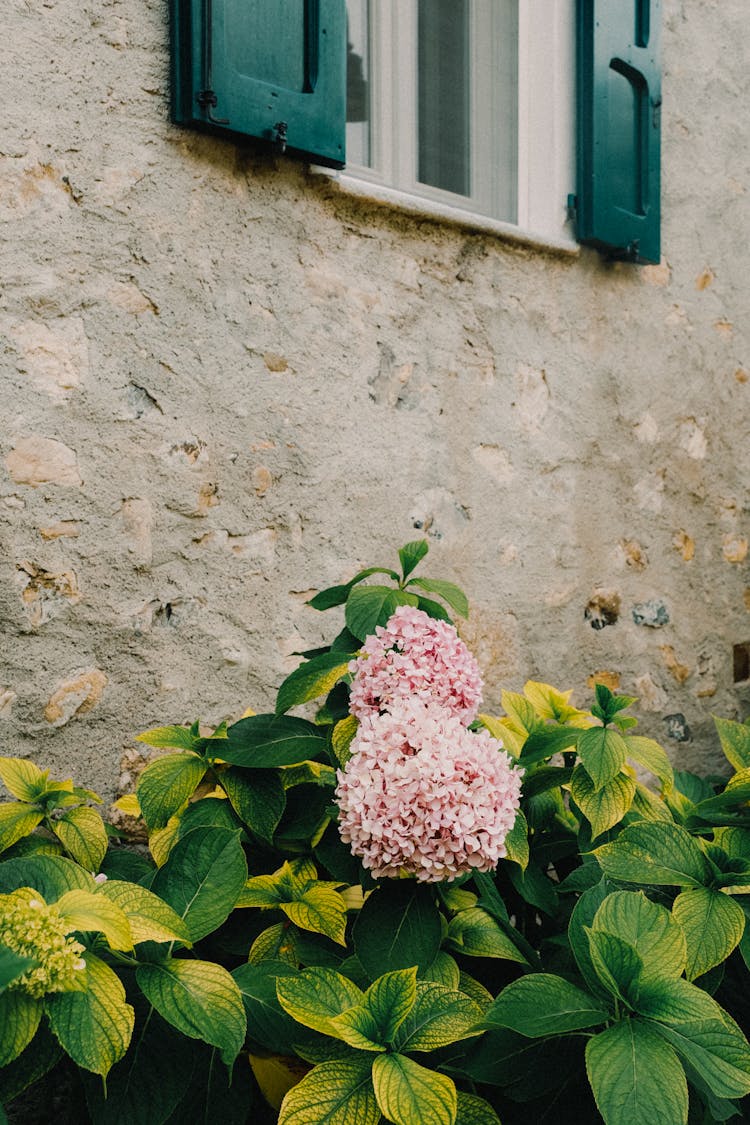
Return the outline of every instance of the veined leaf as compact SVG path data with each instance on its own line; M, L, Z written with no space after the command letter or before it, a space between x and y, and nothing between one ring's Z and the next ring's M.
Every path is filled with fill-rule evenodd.
M383 1051L393 1043L396 1033L414 1006L416 995L416 967L388 972L378 978L367 990L362 1000L331 1020L337 1035L351 1046L361 1050Z
M277 770L273 769L256 769L251 772L232 767L221 773L221 783L233 807L241 819L255 835L264 841L270 843L286 807L286 795L284 786Z
M441 917L429 888L410 880L399 881L387 880L369 895L358 915L353 930L353 936L355 951L369 977L374 980L385 972L416 965L421 972L431 965L440 947L442 934Z
M619 822L631 806L635 793L635 782L624 773L620 773L597 789L584 766L578 764L573 773L570 785L571 795L591 825L592 837L595 838Z
M457 914L449 924L446 945L450 948L469 956L499 958L525 964L526 958L489 913L480 907L474 907Z
M436 983L417 981L415 1003L399 1027L394 1046L398 1052L431 1051L476 1034L476 1027L483 1018L483 1008L468 996L461 992Z
M582 732L577 743L578 754L593 784L596 792L619 775L627 759L627 747L623 737L618 731L610 727L592 727Z
M313 885L304 891L300 897L291 902L280 902L280 908L290 920L302 929L325 935L338 944L346 946L345 934L347 909L345 901L339 893L331 887L324 884L317 886Z
M137 983L148 999L164 1019L188 1037L201 1040L220 1049L225 1062L231 1063L242 1048L246 1031L246 1015L239 988L232 976L221 966L212 962L174 959L156 964L141 965L136 972Z
M20 802L10 802L0 804L0 852L4 851L33 831L43 818L44 814L27 804Z
M110 967L90 953L85 953L86 966L86 990L49 994L43 1002L51 1028L65 1050L78 1066L103 1076L123 1057L129 1045L134 1025L134 1010L126 1001L124 989L119 979Z
M365 1055L324 1062L316 1067L287 1093L282 1104L278 1121L279 1125L369 1125L377 1125L380 1120L380 1110L376 1101L371 1076L371 1056Z
M258 964L243 964L233 971L232 975L240 990L248 1021L248 1031L251 1039L270 1051L291 1056L294 1052L293 1044L300 1039L300 1028L293 1018L280 1006L276 991L277 979L297 976L295 968L285 962L269 960Z
M486 1028L507 1027L526 1037L536 1038L594 1026L606 1021L612 1014L599 1000L560 977L550 974L534 973L510 983L500 994L483 1017L481 1025Z
M713 716L722 748L726 758L735 770L741 771L750 767L750 726L745 724Z
M505 842L508 859L516 863L525 871L528 865L529 856L528 824L523 812L519 808L512 830L506 835Z
M346 625L355 636L362 640L375 631L376 626L385 624L400 605L418 606L418 597L405 591L383 586L358 586L352 590L347 599L345 613Z
M87 931L102 932L112 950L131 950L133 946L133 939L128 919L118 905L105 897L86 890L75 889L67 892L56 902L56 908L67 927L67 932L78 931Z
M686 974L689 980L694 980L714 966L723 962L741 941L745 927L745 915L740 905L727 895L706 887L697 887L682 892L676 897L672 909L673 915L684 931L687 945L687 961Z
M673 979L661 978L642 984L637 1001L637 1010L641 1015L671 1026L707 1021L715 1021L724 1022L727 1014L713 998L701 988L681 978Z
M33 1039L39 1025L42 1013L42 1003L19 989L0 993L0 1027L2 1031L0 1038L0 1066L6 1066L19 1056Z
M458 1091L457 1115L455 1125L502 1125L495 1111L488 1102L474 1094L470 1094Z
M128 920L134 944L146 941L163 942L179 941L188 946L192 945L187 925L168 903L149 890L137 884L113 879L97 886L97 897L102 897L109 900L119 908Z
M80 867L77 863L63 857L46 855L31 855L20 858L8 860L0 864L0 893L10 893L22 887L32 886L48 904L54 903L67 891L78 888L92 891L96 885L91 874Z
M402 568L402 576L404 580L410 575L419 563L427 554L429 550L429 546L427 540L423 538L408 543L399 549L399 558Z
M20 955L0 943L0 994L16 980L23 976L25 972L36 967L39 963L31 958Z
M708 864L699 846L681 826L654 822L642 822L631 825L622 832L614 842L600 847L594 852L605 874L620 881L660 885L697 886L704 884L709 878Z
M669 791L674 786L674 772L670 761L666 753L660 745L653 740L643 736L633 735L625 735L624 739L628 756L644 767L661 782L662 790Z
M679 978L686 966L686 944L682 928L666 908L649 900L641 891L617 891L608 895L597 909L591 924L593 930L614 934L630 944L638 953L643 963L641 982Z
M598 884L583 892L572 912L568 928L568 940L577 964L587 986L596 997L608 996L599 979L592 962L587 931L593 924L597 911L612 889L603 878Z
M152 857L157 867L161 869L167 861L171 852L179 837L181 822L181 810L171 816L163 828L150 831L149 838L149 848Z
M101 815L96 811L86 806L78 806L67 811L57 820L53 822L53 830L65 848L75 860L88 870L97 872L105 856L108 845L108 838Z
M364 569L357 573L353 579L346 583L327 588L321 591L306 603L316 610L322 611L345 603L354 586L373 574L379 573L386 574L395 582L399 580L396 572L387 568L372 567Z
M571 723L582 728L590 726L591 720L587 713L576 709L569 702L573 690L562 692L547 684L530 680L525 683L523 690L525 696L532 704L539 718L545 720L554 720L561 723Z
M192 751L195 747L195 743L199 740L197 735L193 733L193 728L172 725L151 729L136 736L136 740L157 748L168 748Z
M618 936L601 930L588 930L591 960L600 982L614 996L633 1008L644 963L635 948Z
M0 757L0 779L11 794L20 801L33 802L46 790L48 771L43 772L35 765L27 759Z
M140 776L137 785L137 794L143 817L149 828L163 828L171 817L191 796L206 773L207 763L192 752L164 756L149 764Z
M430 593L434 593L440 597L461 617L468 618L469 612L468 600L462 589L453 583L441 580L421 578L413 578L407 585L416 586Z
M674 818L664 799L659 797L644 785L636 780L634 799L630 810L631 814L630 820L639 819L674 823Z
M235 905L247 879L247 864L239 839L239 833L217 828L197 828L174 846L166 863L156 874L151 889L168 903L185 922L193 942L198 941L224 922Z
M606 1125L673 1125L686 1125L688 1116L688 1095L685 1075L677 1057L652 1026L640 1020L630 1019L618 1023L588 1040L586 1051L586 1067L597 1105Z
M227 742L222 745L222 759L228 763L246 768L266 769L295 764L314 759L326 749L325 732L314 724L300 718L279 715L261 714L242 719L229 728Z
M248 956L249 964L260 964L267 960L280 961L296 968L300 959L298 955L297 944L298 930L288 922L274 924L261 932L252 944Z
M671 1045L682 1059L694 1068L716 1096L722 1098L745 1097L750 1091L750 1047L740 1029L726 1012L722 1012L723 1018L698 1020L669 1025L662 1021L651 1025L657 1033Z
M347 675L350 661L348 655L343 658L340 653L326 652L303 663L284 680L278 691L276 705L276 714L283 714L293 707L319 697L328 693L338 681Z
M334 755L340 767L344 768L350 756L350 746L357 732L359 725L358 719L354 715L350 715L336 723L331 734L331 743Z
M141 812L140 805L136 793L129 793L122 796L112 803L114 807L129 816L136 817L141 817Z
M341 1039L333 1023L333 1018L362 1001L364 994L349 980L334 970L316 967L304 970L296 976L277 980L277 996L282 1007L298 1022L309 1028Z
M379 1054L372 1064L372 1078L378 1105L385 1117L396 1125L454 1125L457 1113L457 1097L455 1085L448 1077L425 1068L406 1056L398 1054Z

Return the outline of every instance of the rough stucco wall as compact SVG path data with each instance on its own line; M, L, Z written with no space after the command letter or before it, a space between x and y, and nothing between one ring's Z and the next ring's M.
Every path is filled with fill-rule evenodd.
M570 261L356 202L289 161L177 129L167 122L167 5L149 0L9 0L0 50L4 116L0 146L2 426L0 514L3 539L0 607L4 628L0 697L2 752L27 756L111 793L123 749L145 725L201 717L209 721L268 705L296 650L314 644L335 625L303 606L313 588L346 579L362 563L390 561L397 545L426 531L433 547L427 572L463 583L474 609L466 633L485 668L487 709L497 709L502 685L517 690L529 676L572 688L583 703L592 672L618 672L622 689L640 696L645 726L686 765L710 770L718 764L708 713L746 714L748 693L733 686L732 645L750 640L750 583L747 573L750 361L746 244L750 221L750 121L747 115L746 0L664 0L664 263L644 269L605 264L592 252ZM611 605L620 606L616 622L597 631L590 622ZM662 625L635 624L634 606L642 610ZM687 734L665 716L683 715L691 734Z

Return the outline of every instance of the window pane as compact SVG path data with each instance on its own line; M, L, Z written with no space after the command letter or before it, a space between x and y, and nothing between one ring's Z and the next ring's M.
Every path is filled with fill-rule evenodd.
M471 99L469 67L470 51L470 0L418 0L418 178L421 183L463 195L471 195L470 141L471 137L470 107Z
M371 113L369 43L369 0L347 0L347 122L346 129L347 163L370 167L371 161L370 121Z

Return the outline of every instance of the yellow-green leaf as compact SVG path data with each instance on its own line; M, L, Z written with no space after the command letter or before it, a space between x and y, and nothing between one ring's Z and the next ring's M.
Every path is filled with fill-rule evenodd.
M324 885L309 887L297 901L280 903L280 908L290 920L303 929L323 934L338 944L345 946L346 912L346 903L338 892Z
M371 1058L367 1055L321 1063L287 1093L282 1104L277 1125L379 1125L380 1111L374 1093L371 1077Z
M86 990L52 994L45 998L44 1005L51 1028L64 1049L78 1066L103 1076L124 1056L131 1039L134 1023L134 1010L126 1001L124 989L119 979L110 967L90 953L86 953Z
M163 828L170 818L189 798L205 775L208 764L193 753L179 753L160 758L145 768L138 781L137 794L144 819L150 828Z
M450 1078L422 1066L405 1056L398 1054L381 1054L374 1059L372 1070L372 1078L378 1104L384 1116L396 1125L455 1125L457 1110L457 1097L455 1085Z
M417 981L415 1003L398 1030L395 1046L398 1051L432 1051L479 1032L471 1030L483 1019L483 1008L462 993L445 987L439 984Z
M508 859L516 863L525 871L528 865L529 857L528 823L523 812L519 808L512 830L506 835L505 842Z
M359 724L358 719L353 715L349 715L335 724L331 737L331 743L333 751L339 765L343 770L350 756L350 746L357 732Z
M494 1109L484 1099L472 1094L458 1092L458 1109L456 1121L456 1125L502 1125Z
M295 977L279 978L277 982L277 996L282 1007L298 1022L305 1026L336 1038L340 1038L332 1022L333 1018L361 1001L364 995L354 983L332 969L314 967L305 970Z
M172 725L151 729L136 736L136 740L157 748L168 748L186 750L192 750L198 740L191 732L190 728Z
M225 1061L232 1062L243 1045L246 1031L246 1015L239 987L231 975L221 966L212 962L174 959L168 961L140 966L136 974L138 985L162 1017L188 1037L202 1040L220 1049Z
M663 793L671 790L674 784L674 775L671 763L665 751L657 742L647 737L636 735L625 735L624 739L629 757L644 767L660 781Z
M735 770L740 771L750 767L750 727L746 724L713 716L724 755Z
M43 813L34 809L25 803L18 802L0 803L0 852L5 850L33 831L43 818Z
M578 740L577 745L578 754L592 782L595 791L600 789L619 775L626 761L627 749L623 736L613 727L593 727L583 731Z
M21 1054L34 1037L41 1019L42 1007L41 1001L20 990L12 990L0 993L0 1066L6 1066Z
M617 891L608 895L597 909L592 922L592 929L618 935L635 949L643 961L642 982L680 978L686 966L687 952L683 930L674 917L664 906L653 902L641 891Z
M396 970L382 975L367 990L361 1001L334 1018L332 1022L339 1037L351 1046L361 1050L384 1051L394 1040L396 1033L413 1008L416 997L416 967L409 969Z
M117 904L101 895L79 889L67 891L54 906L66 924L68 932L75 931L91 931L103 933L111 948L115 950L129 950L133 948L133 937L127 917Z
M122 912L128 920L134 944L146 941L164 942L179 941L188 946L192 945L186 924L172 908L162 899L146 888L132 883L116 880L109 880L97 887L97 897L102 896L115 904Z
M630 812L638 815L642 820L660 821L671 823L675 820L664 800L655 794L647 787L636 780L633 802Z
M79 806L69 810L59 819L53 822L54 831L64 847L77 862L92 872L97 872L106 853L108 844L107 834L101 815L96 811L86 806Z
M156 865L160 868L165 864L173 847L178 841L181 822L181 810L171 817L163 828L151 831L149 838L149 849Z
M261 932L252 944L248 956L248 961L254 965L266 960L278 960L296 967L299 963L296 939L298 932L294 926L288 923L277 923Z
M622 772L597 789L584 766L578 765L574 770L570 784L571 795L591 825L592 837L595 838L619 822L631 806L635 792L635 782Z
M459 990L460 984L460 971L457 963L454 958L444 951L439 951L431 965L419 975L420 980L440 984L452 990Z
M43 772L31 762L26 759L0 757L0 779L12 795L21 801L32 802L45 790L48 771Z
M114 802L114 807L126 815L134 817L140 817L141 813L140 804L135 793L123 795Z
M448 928L447 943L450 948L469 956L477 956L506 959L520 963L526 963L526 959L493 918L486 911L479 907L473 907L458 914L451 921Z
M694 887L679 894L673 904L672 913L684 931L687 945L687 962L686 975L689 980L693 980L725 960L742 939L745 926L745 915L740 905L727 895L706 887Z

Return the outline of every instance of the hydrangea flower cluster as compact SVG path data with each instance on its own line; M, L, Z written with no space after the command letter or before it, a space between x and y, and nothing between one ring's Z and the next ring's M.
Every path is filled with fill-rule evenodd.
M20 989L36 999L48 993L78 990L81 986L80 972L86 969L86 961L80 956L85 947L66 933L68 926L53 905L48 906L37 892L26 887L7 895L0 895L0 943L23 957L31 958L37 965L10 984L9 989Z
M341 837L375 877L397 877L405 873L425 882L448 881L468 872L492 870L506 853L505 839L514 824L520 798L521 770L515 769L509 756L487 730L470 732L455 714L415 697L396 700L387 713L365 712L350 748L352 756L338 776L339 829Z
M359 720L374 712L389 710L397 701L414 697L432 701L467 725L477 716L482 692L482 682L477 662L450 623L432 618L422 610L404 604L397 609L384 627L378 626L349 668L354 677L350 701L350 710Z

